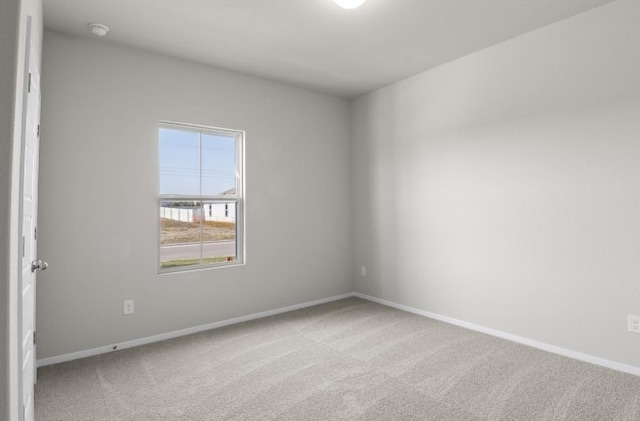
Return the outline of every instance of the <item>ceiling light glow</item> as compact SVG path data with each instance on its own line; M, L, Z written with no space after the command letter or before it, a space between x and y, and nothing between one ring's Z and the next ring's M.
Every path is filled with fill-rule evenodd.
M359 7L367 0L335 0L333 1L341 7L347 9L354 9Z

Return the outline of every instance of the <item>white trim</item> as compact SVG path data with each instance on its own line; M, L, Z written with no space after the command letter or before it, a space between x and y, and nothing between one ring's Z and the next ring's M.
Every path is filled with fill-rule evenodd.
M229 198L219 195L192 195L158 194L158 205L162 209L162 201L200 201L200 209L204 217L204 202L235 202L235 235L236 247L235 260L229 263L225 262L180 266L166 269L162 269L161 254L161 218L158 212L157 227L157 273L161 275L167 273L179 273L196 270L205 270L211 268L218 268L244 265L246 261L246 244L245 225L246 221L245 208L245 152L246 132L242 130L229 129L203 125L174 122L166 120L158 120L158 163L160 158L161 129L187 131L198 134L199 154L199 189L202 194L202 137L203 133L214 134L221 134L234 139L235 147L235 194ZM158 183L157 188L158 193L160 189L161 170L159 167L157 179Z
M213 132L223 132L227 135L234 136L240 133L242 133L243 138L246 132L244 130L232 129L206 125L189 123L179 122L168 120L159 120L158 122L160 126L165 128L170 129L177 127L183 130L194 132L200 132L204 131Z
M312 301L225 320L151 336L115 344L37 360L37 366L41 367L106 353L174 338L217 328L271 316L313 306L352 297L356 297L411 313L430 318L518 343L574 359L634 375L640 376L640 367L628 365L541 342L450 317L422 310L383 299L356 292L352 292Z
M37 360L37 366L41 367L107 353L174 338L231 325L248 321L267 317L326 303L348 298L354 296L353 292L339 295L266 311L238 317L189 328L182 329L138 339L123 342L57 356L45 358Z
M633 366L624 364L564 348L515 335L472 323L430 312L360 293L354 292L353 296L408 312L437 320L504 339L536 348L556 354L619 371L635 375L640 377L640 367Z

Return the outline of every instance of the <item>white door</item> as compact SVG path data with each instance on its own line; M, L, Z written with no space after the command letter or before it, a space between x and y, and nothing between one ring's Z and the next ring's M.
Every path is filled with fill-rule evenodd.
M39 74L34 57L35 52L31 45L31 26L29 21L28 27L27 64L26 88L24 107L24 115L22 161L21 198L20 202L22 216L21 227L22 249L22 258L20 288L21 311L20 315L21 343L22 393L23 415L24 421L34 421L34 387L36 376L35 337L35 309L36 271L46 269L46 263L37 260L37 204L38 182L39 136L40 104Z

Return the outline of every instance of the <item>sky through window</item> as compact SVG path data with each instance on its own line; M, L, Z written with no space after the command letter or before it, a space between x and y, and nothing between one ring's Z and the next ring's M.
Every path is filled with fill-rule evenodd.
M217 195L235 188L235 181L236 145L234 137L204 132L172 129L162 127L159 132L160 144L160 194L193 196L208 195Z

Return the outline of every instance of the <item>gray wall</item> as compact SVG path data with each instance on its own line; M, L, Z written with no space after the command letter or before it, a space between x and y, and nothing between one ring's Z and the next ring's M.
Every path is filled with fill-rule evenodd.
M55 356L345 293L352 290L350 270L352 264L349 201L349 104L341 99L103 42L98 39L78 39L46 32L44 50L42 128L40 172L40 254L51 266L38 280L38 359ZM157 121L161 119L246 130L247 262L244 266L174 274L157 275L157 182L158 176ZM122 316L123 299L135 298L135 315Z
M25 54L27 27L27 16L32 16L32 39L39 67L42 33L42 5L40 0L3 0L0 4L0 419L17 420L20 412L18 389L18 356L19 346L18 323L18 250L19 246L18 233L19 228L18 199L20 175L20 147L22 124L22 107L24 86Z
M625 364L640 366L640 335L627 332L627 313L640 314L640 24L640 1L619 1L494 46L357 99L353 111L353 181L357 264L369 267L366 278L354 273L357 291L409 306Z

